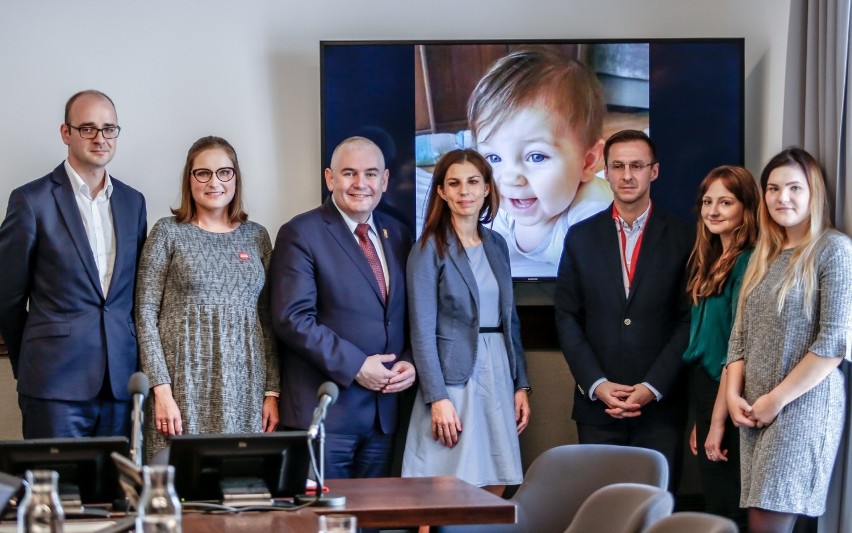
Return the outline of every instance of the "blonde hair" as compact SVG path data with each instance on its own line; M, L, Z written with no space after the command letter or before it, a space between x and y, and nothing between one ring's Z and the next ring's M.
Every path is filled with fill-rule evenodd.
M738 332L742 331L742 311L744 303L766 274L770 265L783 251L786 238L786 230L774 221L769 213L765 198L768 180L771 172L780 167L791 167L801 170L807 181L810 190L809 207L809 227L804 241L793 249L792 256L777 291L776 311L780 314L789 291L798 284L802 284L805 307L805 316L808 321L813 320L813 311L818 289L817 255L821 248L822 241L831 227L826 189L822 172L818 163L809 153L799 147L791 147L784 150L772 158L763 170L760 180L762 191L758 215L760 231L756 247L744 276L738 303L738 309L735 327Z
M567 57L557 50L540 46L518 49L497 60L479 81L471 94L468 104L468 120L474 139L478 142L485 140L481 138L482 130L489 127L492 133L510 117L521 109L536 106L545 106L557 126L557 131L574 134L577 141L584 147L592 147L602 136L602 124L606 108L603 90L595 75L583 63Z

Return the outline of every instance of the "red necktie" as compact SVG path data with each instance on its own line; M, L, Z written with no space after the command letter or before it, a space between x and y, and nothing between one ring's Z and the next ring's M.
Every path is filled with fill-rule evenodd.
M355 233L358 238L359 244L373 272L379 287L383 300L386 301L387 297L387 288L385 282L382 266L376 250L368 235L370 227L369 224L358 224L356 228Z

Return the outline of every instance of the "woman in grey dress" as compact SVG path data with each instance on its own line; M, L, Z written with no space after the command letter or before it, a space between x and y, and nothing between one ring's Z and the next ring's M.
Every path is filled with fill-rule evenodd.
M402 472L405 477L452 475L501 495L506 484L520 484L522 477L518 436L529 422L529 386L524 355L519 338L520 328L514 305L507 245L502 237L482 225L492 219L500 202L487 161L474 150L454 150L444 155L435 168L423 233L410 254L406 270L413 356L418 373L419 387L407 436Z
M792 532L797 515L819 516L824 512L828 485L845 419L844 381L838 367L842 360L850 358L852 327L852 246L848 237L830 228L825 184L818 164L805 150L790 147L771 159L760 177L763 194L759 209L760 231L757 245L743 279L736 319L730 341L728 361L728 407L735 425L741 428L741 506L748 508L749 532Z
M242 206L241 175L235 150L225 139L210 136L197 140L189 150L183 172L180 207L154 225L141 253L137 282L135 310L142 368L149 377L153 392L148 404L147 426L145 433L147 458L167 445L169 436L184 434L274 431L278 422L279 372L269 318L266 274L272 248L266 229L248 220Z

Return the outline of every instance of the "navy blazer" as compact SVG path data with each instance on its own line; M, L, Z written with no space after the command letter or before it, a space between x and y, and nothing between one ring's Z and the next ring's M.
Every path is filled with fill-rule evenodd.
M410 316L412 350L421 390L426 403L448 398L446 385L465 384L471 377L477 357L479 326L479 291L465 251L454 232L448 234L448 249L443 258L439 257L434 240L430 239L423 248L419 240L410 251L407 268L407 281ZM520 339L520 326L514 302L508 248L503 237L487 228L482 227L482 243L484 251L499 286L499 312L512 378L516 388L529 387L526 369L526 363Z
M270 266L271 304L273 326L280 342L281 372L281 421L287 427L308 428L317 402L317 390L323 382L331 380L341 388L338 400L329 410L325 423L327 431L334 433L362 434L371 428L378 413L382 430L391 434L396 428L398 395L370 391L357 383L354 379L367 357L374 354L396 354L399 359L411 360L407 339L405 288L405 261L411 245L410 233L400 222L378 212L373 212L373 220L381 242L388 269L389 287L387 303L383 301L376 279L354 235L329 197L322 206L297 216L279 229Z
M52 173L16 189L11 193L5 219L0 227L0 255L4 264L0 284L0 329L7 343L19 393L36 398L72 401L93 399L101 389L107 369L113 395L120 400L130 400L127 386L130 375L138 368L137 344L132 312L137 260L147 232L145 200L142 194L112 177L113 191L110 200L115 236L116 256L108 294L104 297L95 260L64 164L60 164Z
M688 343L690 319L690 306L685 289L687 278L686 265L694 240L693 226L654 206L648 219L629 296L625 296L617 229L613 223L611 207L572 227L566 238L555 289L554 301L559 339L564 356L577 383L574 399L573 417L577 422L593 425L607 425L615 420L603 411L608 407L600 400L592 401L587 394L590 386L600 378L627 385L647 382L663 395L661 402L653 401L642 409L641 419L677 422L685 409L682 378L682 355Z

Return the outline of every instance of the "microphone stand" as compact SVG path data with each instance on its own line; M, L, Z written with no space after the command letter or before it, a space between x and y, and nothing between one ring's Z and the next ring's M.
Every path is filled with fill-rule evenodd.
M317 507L341 507L345 506L346 500L346 496L342 495L328 494L324 494L323 489L325 480L324 471L324 459L325 433L324 422L320 422L318 434L316 439L315 439L308 435L309 445L313 450L313 442L317 439L319 446L319 457L318 462L312 452L311 457L311 463L319 462L319 468L314 470L316 474L317 480L316 495L303 494L295 496L295 502L300 505L307 504Z

